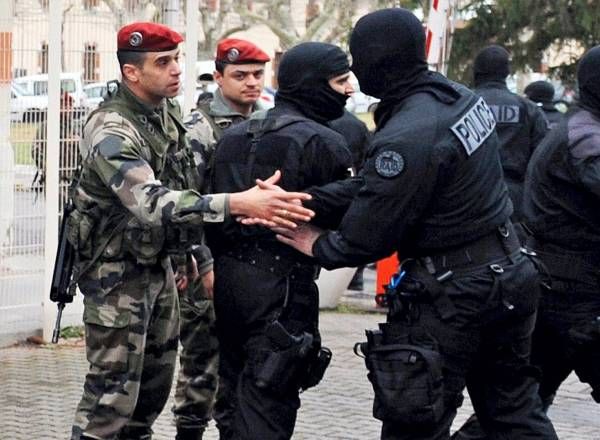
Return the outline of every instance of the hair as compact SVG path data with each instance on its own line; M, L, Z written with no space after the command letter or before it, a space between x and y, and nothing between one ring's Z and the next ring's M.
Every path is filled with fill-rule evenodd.
M224 70L226 65L223 61L215 60L215 70L222 74L224 73Z
M142 67L146 58L146 52L136 51L131 51L117 50L117 56L120 67L121 72L123 75L123 68L125 64L129 64L134 65L139 68Z

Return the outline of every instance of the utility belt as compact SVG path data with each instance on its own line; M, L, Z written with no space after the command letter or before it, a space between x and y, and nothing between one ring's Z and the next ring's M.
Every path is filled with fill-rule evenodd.
M161 262L165 257L173 255L176 251L180 253L181 248L172 243L167 246L167 240L174 241L173 232L169 237L164 226L150 227L141 223L134 217L128 214L111 216L110 213L103 213L103 216L94 216L76 209L70 215L68 223L68 239L78 252L78 258L85 269L80 271L79 277L97 261L102 262L119 261L125 259L134 259L136 263L145 266L153 266Z
M446 271L447 270L458 271L486 265L496 260L503 258L507 258L511 259L518 254L521 248L521 244L518 238L515 228L511 222L507 221L506 223L498 227L491 233L466 244L451 248L432 252L417 258L423 261L426 266L433 266L428 268L433 273Z
M556 277L580 282L588 284L596 285L600 283L600 254L597 252L577 252L569 251L556 245L546 244L537 240L532 236L528 236L526 243L526 248L536 253L544 265L551 277Z
M300 262L290 256L285 254L277 249L273 249L269 245L265 245L257 243L244 243L234 247L224 252L224 255L238 260L279 276L286 277L290 277L294 279L315 281L318 277L320 272L320 267L316 265L305 262Z

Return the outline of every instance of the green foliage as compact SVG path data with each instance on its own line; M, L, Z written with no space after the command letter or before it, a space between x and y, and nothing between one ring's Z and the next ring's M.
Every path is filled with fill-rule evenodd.
M60 337L64 339L75 338L80 338L84 336L84 328L81 326L69 326L62 328L60 333Z
M472 0L464 3L458 14L466 19L466 27L457 29L454 36L448 74L452 78L470 85L472 78L472 61L479 50L489 44L501 44L511 51L514 70L527 70L538 71L545 50L554 44L558 51L568 50L574 40L584 49L589 49L600 42L600 1L594 0L495 0ZM568 83L573 84L577 58L575 54L559 66L551 70L550 74Z

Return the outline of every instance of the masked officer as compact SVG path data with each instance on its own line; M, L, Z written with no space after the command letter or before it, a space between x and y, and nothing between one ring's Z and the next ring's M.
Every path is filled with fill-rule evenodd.
M525 95L541 109L545 116L548 124L548 128L550 129L556 126L564 119L564 115L556 107L554 103L554 98L555 90L553 85L546 81L535 81L526 86L524 90Z
M183 38L168 27L153 23L133 23L122 28L117 35L117 53L123 79L115 95L90 116L86 122L81 146L83 169L72 195L76 210L69 216L68 239L78 252L77 280L84 297L84 319L86 334L86 351L90 368L85 380L83 395L77 408L71 439L133 440L151 439L151 427L167 400L173 377L178 339L178 303L171 261L173 247L178 253L185 237L177 235L185 225L193 225L194 231L203 222L221 222L230 215L246 215L254 213L269 219L282 208L308 220L310 211L294 203L303 194L284 198L281 192L263 193L257 187L240 194L215 194L204 196L193 190L197 183L196 168L175 101L171 100L180 90L179 45ZM189 274L178 271L179 283Z
M532 346L532 363L541 369L539 393L547 410L561 384L574 370L580 380L591 385L593 399L600 404L600 307L598 267L600 263L600 219L597 208L599 200L600 176L598 169L600 160L600 46L596 46L584 55L579 64L577 73L580 101L564 122L555 127L534 152L527 173L523 208L526 226L532 234L526 246L536 252L549 272L550 278L543 286ZM483 433L474 416L452 437L458 440L483 439L491 438Z
M318 330L318 292L314 281L319 271L313 260L278 242L271 231L259 227L248 228L235 222L224 224L220 235L210 235L210 245L215 257L215 307L220 350L220 380L231 393L223 397L220 392L215 416L221 439L258 439L281 440L291 438L300 402L298 390L314 386L324 372L328 358L327 351L321 348ZM351 165L351 157L343 137L326 127L327 122L341 116L347 98L353 90L349 82L349 66L346 55L336 46L323 43L303 43L289 50L282 58L278 72L279 89L275 99L275 108L260 116L226 130L215 151L213 187L216 191L242 190L251 186L256 178L264 178L277 169L282 169L281 187L288 190L298 190L345 178ZM325 227L333 220L325 215L318 220Z
M436 350L428 350L435 362L423 362L417 376L401 381L423 350L420 346L404 362L391 360L384 373L385 381L377 383L375 413L383 422L381 439L447 439L465 386L486 430L495 438L556 439L556 434L542 409L528 361L537 297L537 274L532 262L522 252L509 217L512 211L500 165L494 115L484 100L465 88L427 69L423 26L411 12L400 8L379 10L360 18L351 34L350 49L353 60L352 68L363 92L382 99L375 113L376 129L363 171L364 182L336 231L322 232L310 225L294 231L281 231L280 240L311 256L326 269L357 265L399 252L404 262L399 289L416 300L414 331L428 336ZM410 395L397 395L389 400L397 388L422 378L422 373L438 378L429 384L440 394L432 395L426 386ZM403 323L390 320L387 329Z
M218 343L216 335L214 310L212 295L214 277L212 255L206 245L193 246L192 252L197 261L200 279L189 286L181 296L180 307L180 336L182 351L180 358L181 366L178 375L173 410L177 428L177 440L200 440L211 416L218 384ZM217 140L222 136L223 130L246 119L254 111L258 109L258 102L263 85L265 63L270 60L267 54L250 42L238 39L224 39L217 46L215 78L219 86L212 100L204 101L183 121L188 131L200 175L204 177Z
M509 54L502 46L492 45L481 50L476 57L474 63L474 78L475 92L484 98L494 114L497 123L496 128L500 143L500 156L505 178L514 210L512 219L517 222L521 220L521 209L524 179L528 161L534 149L545 135L547 131L547 124L543 114L537 106L528 100L509 91L506 84L506 79L510 73L510 65Z

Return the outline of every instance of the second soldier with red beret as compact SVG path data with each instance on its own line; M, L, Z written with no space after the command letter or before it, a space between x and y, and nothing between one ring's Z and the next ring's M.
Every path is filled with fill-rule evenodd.
M215 332L215 317L212 299L213 279L213 259L207 246L194 246L193 252L198 264L200 281L192 284L180 298L180 337L182 346L181 365L177 380L173 410L177 431L177 440L200 440L212 415L218 381L218 343ZM199 170L203 175L210 155L225 129L246 119L260 107L258 103L263 86L265 65L270 59L267 54L251 42L241 39L227 38L218 43L215 65L214 77L219 87L210 100L201 96L197 108L184 120ZM220 394L225 392L221 386Z

